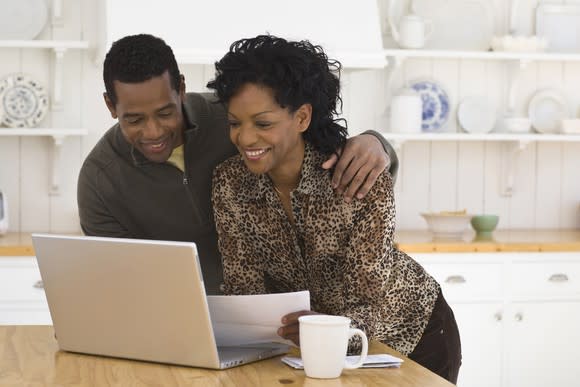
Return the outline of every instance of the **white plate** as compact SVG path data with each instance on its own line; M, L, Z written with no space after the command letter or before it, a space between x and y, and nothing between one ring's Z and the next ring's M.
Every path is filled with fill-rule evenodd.
M495 125L497 114L496 109L488 99L482 96L472 96L464 99L459 105L457 115L458 113L458 121L461 127L468 133L486 133L492 131Z
M562 5L554 4L541 4L537 6L536 15L536 34L541 37L545 38L548 42L547 50L554 52L580 52L580 4L575 4Z
M33 127L40 123L46 114L48 109L48 96L43 87L35 80L24 74L12 74L0 80L0 116L2 125L10 127Z
M495 32L494 11L489 0L412 0L412 10L420 16L433 21L433 34L427 42L426 48L435 49L464 50L480 50L485 51L489 50Z
M41 32L45 25L47 20L47 9L46 0L0 0L0 39L5 40L29 40L33 39Z
M569 118L569 109L565 98L560 92L550 89L537 92L530 101L528 108L528 112L532 126L535 130L541 133L558 133L561 126L562 119Z
M449 118L450 106L449 98L444 88L438 83L432 80L417 80L409 83L410 88L417 92L421 96L422 102L422 119L421 128L423 132L432 132L441 131L445 126Z

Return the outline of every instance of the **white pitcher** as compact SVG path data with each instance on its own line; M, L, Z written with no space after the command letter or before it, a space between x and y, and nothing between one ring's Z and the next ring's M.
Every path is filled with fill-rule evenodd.
M392 97L390 111L390 120L389 124L391 132L416 133L420 133L422 130L422 101L421 96L412 89L408 88L404 88L397 94Z
M416 49L423 48L433 31L432 22L412 13L402 17L398 27L396 25L394 18L396 0L391 0L390 3L388 20L390 25L393 38L401 48Z

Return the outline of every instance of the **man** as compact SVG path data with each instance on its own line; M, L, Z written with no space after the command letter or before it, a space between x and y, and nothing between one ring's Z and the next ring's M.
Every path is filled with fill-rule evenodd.
M228 122L224 107L211 101L211 97L195 93L185 93L185 81L179 70L171 48L162 40L150 35L135 35L122 38L113 44L105 59L103 74L106 92L103 97L112 117L119 122L107 131L88 156L81 169L78 184L78 204L82 230L86 235L182 241L194 241L197 245L206 288L209 294L217 293L222 279L221 260L217 247L217 237L213 221L210 198L212 173L215 166L237 153L228 136ZM366 194L380 173L390 164L391 173L396 174L397 159L389 144L377 134L373 132L349 139L338 161L333 157L323 164L324 168L335 168L332 185L349 200L354 196L361 198Z

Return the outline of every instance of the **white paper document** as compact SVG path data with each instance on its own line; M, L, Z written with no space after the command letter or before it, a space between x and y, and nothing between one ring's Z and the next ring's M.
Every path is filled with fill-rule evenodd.
M281 319L285 314L303 310L310 310L310 299L308 290L299 292L257 295L223 296L208 296L208 305L217 346L231 346L269 342L277 342L291 344L291 342L283 339L276 333L278 328L282 326Z
M390 368L399 367L403 361L402 359L386 354L376 354L374 355L368 355L366 359L361 368ZM281 359L281 361L293 368L298 369L303 369L303 364L301 358L297 357L286 356ZM354 364L360 357L355 355L353 356L347 356L347 361L348 361Z

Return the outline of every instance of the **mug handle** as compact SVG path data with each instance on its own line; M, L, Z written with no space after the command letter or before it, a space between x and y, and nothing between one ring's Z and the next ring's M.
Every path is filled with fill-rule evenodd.
M353 369L360 368L363 364L366 359L368 351L368 342L366 334L362 330L354 328L349 329L349 339L355 336L360 336L362 343L362 348L359 360L353 364L345 360L344 369Z

